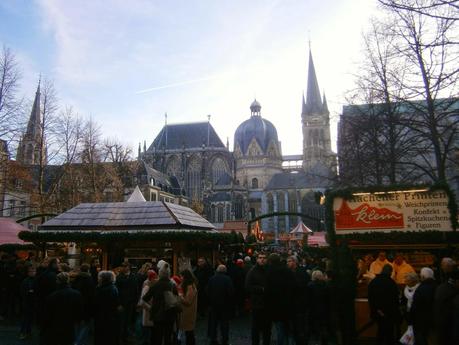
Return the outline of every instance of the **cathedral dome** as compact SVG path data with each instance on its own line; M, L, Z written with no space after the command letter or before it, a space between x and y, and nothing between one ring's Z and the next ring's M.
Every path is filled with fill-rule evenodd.
M259 102L255 100L250 106L252 114L250 119L247 120L240 124L235 133L234 140L235 149L238 145L244 156L247 152L247 150L251 142L255 139L261 149L263 154L266 154L270 143L273 142L276 147L278 146L278 140L277 131L273 124L260 116L260 112L261 106Z

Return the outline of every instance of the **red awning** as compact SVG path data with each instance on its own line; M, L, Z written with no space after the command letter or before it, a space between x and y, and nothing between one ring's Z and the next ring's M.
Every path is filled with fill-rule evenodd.
M14 219L2 217L0 217L0 245L9 244L18 244L23 245L28 244L20 239L19 240L18 233L24 230L29 230L21 225L15 222Z

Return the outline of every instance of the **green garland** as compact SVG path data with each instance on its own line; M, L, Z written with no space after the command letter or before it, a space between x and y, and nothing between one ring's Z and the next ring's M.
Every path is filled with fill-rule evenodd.
M38 248L33 244L2 244L1 246L0 244L0 249L1 251L12 252L18 250L35 250Z
M230 233L221 233L201 231L167 232L141 232L131 233L123 231L108 233L103 233L96 231L87 231L61 232L57 231L53 232L48 231L44 232L38 231L20 231L19 238L25 241L32 242L96 242L100 243L105 242L136 241L164 241L168 242L181 241L187 241L194 242L198 244L202 242L220 243L227 244L240 242L238 236Z

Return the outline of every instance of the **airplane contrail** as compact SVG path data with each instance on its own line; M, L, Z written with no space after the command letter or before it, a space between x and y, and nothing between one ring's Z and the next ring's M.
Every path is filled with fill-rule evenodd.
M141 94L163 89L179 86L205 81L215 79L220 77L223 75L219 74L221 75L216 75L197 79L179 82L171 84L160 86L149 88L135 92L135 94Z

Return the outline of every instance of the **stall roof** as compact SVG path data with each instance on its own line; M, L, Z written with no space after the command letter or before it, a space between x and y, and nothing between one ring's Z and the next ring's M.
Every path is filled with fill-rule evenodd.
M134 202L96 203L84 203L77 206L44 223L39 229L40 231L71 230L77 231L86 230L129 230L182 229L205 230L213 230L214 226L190 208L171 203L158 201L154 202Z
M15 222L15 220L10 218L0 217L0 245L9 244L16 244L23 245L28 244L20 239L19 240L18 234L20 231L29 230L21 225Z

